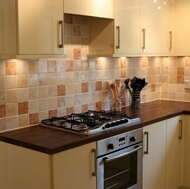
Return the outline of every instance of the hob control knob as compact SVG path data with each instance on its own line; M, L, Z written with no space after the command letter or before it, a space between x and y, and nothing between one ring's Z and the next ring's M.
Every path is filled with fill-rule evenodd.
M110 149L114 149L114 145L111 143L107 145L107 148Z
M133 142L137 141L136 140L136 137L132 136L131 138L130 136L130 141Z

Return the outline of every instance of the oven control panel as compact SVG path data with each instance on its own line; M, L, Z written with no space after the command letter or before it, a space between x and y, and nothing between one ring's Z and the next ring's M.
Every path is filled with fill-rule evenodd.
M143 132L141 128L139 129L133 130L128 132L117 135L97 141L97 156L99 156L103 155L107 153L113 152L120 149L127 147L136 143L142 142L143 138Z

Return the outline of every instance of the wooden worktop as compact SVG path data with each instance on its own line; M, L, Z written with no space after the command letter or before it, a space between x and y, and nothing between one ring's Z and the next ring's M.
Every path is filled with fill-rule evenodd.
M54 154L66 150L85 144L99 140L113 135L128 131L134 129L140 128L147 125L166 119L182 114L190 114L190 103L186 102L167 101L163 100L152 101L154 102L145 103L141 104L141 108L135 108L127 107L122 110L129 116L140 117L141 122L136 125L110 131L108 131L90 136L85 136L81 135L60 130L42 127L38 126L27 127L20 129L13 130L0 133L0 141L1 141L28 148L34 150L45 153L50 154Z

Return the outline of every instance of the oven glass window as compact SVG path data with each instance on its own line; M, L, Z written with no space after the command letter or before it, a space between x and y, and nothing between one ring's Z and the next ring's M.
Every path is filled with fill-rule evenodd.
M104 189L125 189L136 184L137 182L137 152L129 155L124 156L116 160L111 161L109 162L105 162L104 167Z

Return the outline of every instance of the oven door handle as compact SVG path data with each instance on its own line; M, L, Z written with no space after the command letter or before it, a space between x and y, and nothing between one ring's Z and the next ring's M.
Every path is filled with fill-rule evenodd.
M106 162L110 162L114 160L116 160L122 157L133 153L143 148L141 147L143 146L136 145L138 146L134 146L136 147L132 150L128 152L122 154L109 159L110 158L105 157L105 159L104 157L102 161L106 163Z

